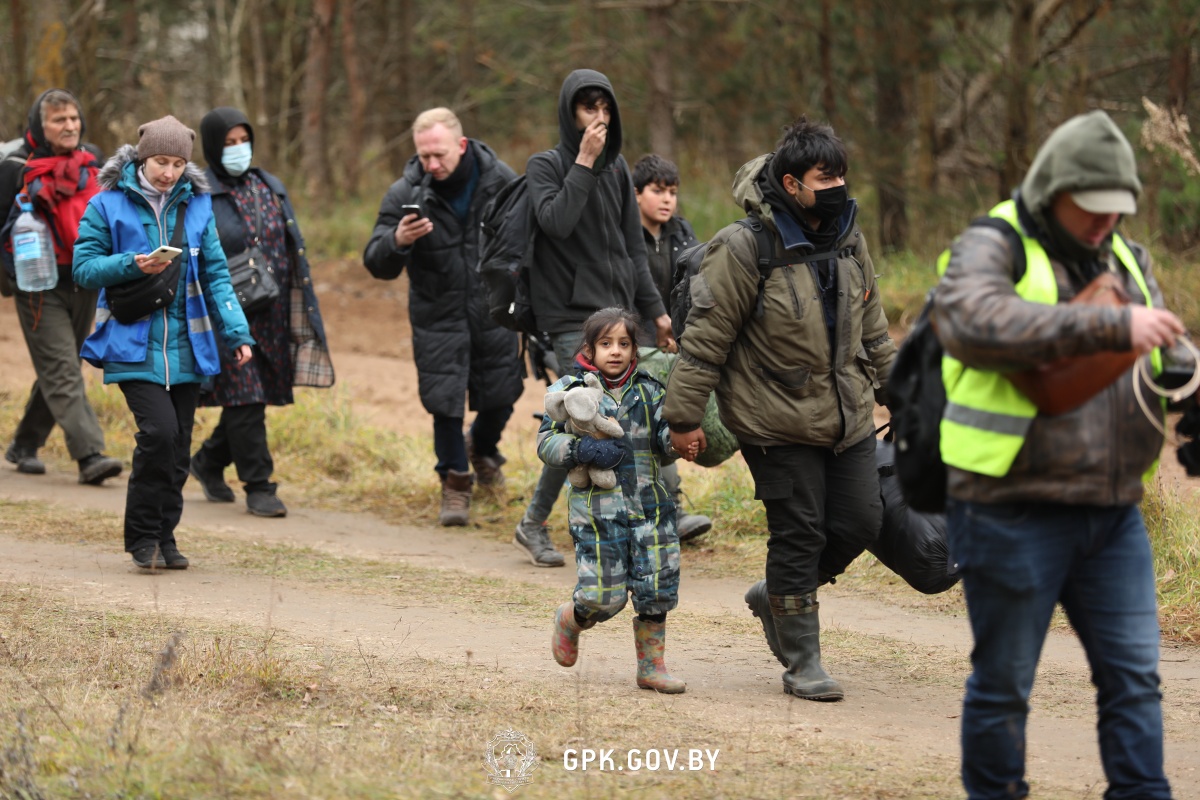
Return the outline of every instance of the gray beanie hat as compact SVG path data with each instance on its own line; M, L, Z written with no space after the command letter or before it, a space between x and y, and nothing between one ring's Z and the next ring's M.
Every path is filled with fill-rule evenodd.
M190 161L195 137L195 132L170 115L142 125L138 128L139 140L137 147L137 155L140 162L157 155L168 155L182 158Z

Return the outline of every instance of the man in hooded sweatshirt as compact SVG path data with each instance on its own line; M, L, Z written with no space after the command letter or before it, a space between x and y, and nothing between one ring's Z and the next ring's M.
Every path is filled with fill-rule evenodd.
M1009 381L1005 374L1099 352L1150 354L1155 365L1185 327L1165 308L1146 251L1114 231L1122 216L1136 212L1140 187L1132 147L1105 112L1096 111L1067 120L1042 146L1015 196L992 210L989 216L1006 221L1021 237L1010 237L997 228L972 225L955 242L933 300L938 334L947 352L943 367L948 396L941 429L942 456L949 468L947 526L951 554L961 573L974 640L961 724L963 782L970 799L1027 797L1025 766L1028 702L1039 656L1056 603L1061 603L1086 652L1097 691L1099 745L1109 787L1104 797L1161 800L1172 797L1163 769L1163 731L1158 666L1159 633L1152 556L1139 505L1163 438L1138 404L1129 371L1071 412L1045 415ZM1122 307L1067 302L1099 275L1116 276L1132 300Z
M56 423L62 427L69 455L78 462L80 483L97 485L122 473L122 463L117 459L104 455L105 435L89 402L80 366L80 348L92 329L98 292L77 287L72 279L72 258L79 225L89 199L100 190L96 180L101 153L92 145L83 143L84 123L77 98L62 88L44 91L30 108L23 146L0 164L0 218L19 213L14 207L18 193L27 192L37 216L51 229L58 269L58 285L49 291L26 293L17 288L12 273L4 275L15 296L17 313L36 374L30 397L4 458L24 474L43 474L46 466L37 456Z
M574 70L563 82L558 103L560 141L554 149L531 156L526 167L529 194L539 231L530 272L533 310L539 329L549 333L560 372L572 371L583 323L594 311L615 306L639 312L644 320L653 320L657 346L674 352L670 319L649 269L631 171L621 153L622 130L620 113L611 82L602 73L588 69ZM536 567L560 567L565 561L547 536L545 523L566 479L566 470L546 465L543 469L532 500L516 530L514 543Z
M878 534L883 514L875 458L873 407L886 401L886 382L895 354L866 242L857 225L857 203L846 194L846 149L831 127L800 118L786 129L775 150L744 165L733 179L734 201L769 231L774 252L759 253L757 234L743 224L733 224L716 233L691 284L692 307L664 407L675 449L693 459L691 444L707 445L701 425L709 393L715 388L722 421L738 439L755 483L755 495L765 506L769 533L764 580L747 591L746 601L763 626L769 647L786 669L782 679L785 692L804 699L830 701L843 699L843 687L827 674L821 662L817 588L840 574ZM759 258L791 261L762 274Z
M516 176L486 143L465 137L458 117L447 107L423 111L413 123L413 139L417 154L407 163L402 177L389 188L381 204L374 231L364 253L364 264L374 277L393 281L407 267L409 280L409 312L421 402L434 419L435 470L443 482L439 523L445 526L467 525L474 483L497 489L505 483L498 443L523 387L518 335L497 325L488 314L484 289L477 272L480 217L488 202ZM464 399L469 395L469 408L477 413L464 439Z

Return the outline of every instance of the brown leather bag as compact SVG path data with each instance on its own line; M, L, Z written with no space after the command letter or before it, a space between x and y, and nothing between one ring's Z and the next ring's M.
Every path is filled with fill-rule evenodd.
M1069 412L1081 406L1128 371L1137 360L1137 353L1132 351L1102 351L1087 355L1064 358L1050 364L1008 375L1012 383L1035 404L1041 413L1053 416ZM1089 283L1069 302L1106 306L1120 306L1130 303L1131 299L1117 274L1106 271Z

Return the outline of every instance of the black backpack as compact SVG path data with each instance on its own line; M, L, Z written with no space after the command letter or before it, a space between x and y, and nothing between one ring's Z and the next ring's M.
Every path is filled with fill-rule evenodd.
M940 452L940 425L947 400L942 375L943 349L930 320L934 290L930 290L917 320L899 348L887 384L888 400L895 446L895 472L909 507L922 513L941 513L945 508L948 473ZM994 217L983 217L970 222L971 226L991 227L1007 236L1014 256L1014 283L1018 282L1026 271L1024 244L1016 230L1005 220Z
M534 254L534 243L539 229L529 197L526 175L521 175L513 179L489 201L482 214L480 225L478 271L484 285L489 316L501 327L523 333L536 334L538 329L532 307L529 271ZM550 151L551 161L557 165L559 161L556 152Z
M782 266L813 263L843 256L853 249L848 247L840 250L806 255L792 255L779 258L762 256L763 253L773 253L775 237L763 224L757 216L751 215L734 223L751 230L755 236L758 259L759 278L755 310L755 318L761 318L764 312L763 299L765 283L773 269ZM670 313L674 337L678 340L682 337L692 304L691 291L691 278L696 275L707 252L709 242L701 242L682 251L676 260L670 299Z

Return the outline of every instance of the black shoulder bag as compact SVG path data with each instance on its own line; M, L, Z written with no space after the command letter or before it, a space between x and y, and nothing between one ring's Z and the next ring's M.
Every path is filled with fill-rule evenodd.
M106 301L112 315L119 323L130 324L161 308L169 306L174 299L178 288L183 258L189 254L185 235L185 219L187 204L186 200L179 203L176 218L176 224L169 244L184 251L174 258L167 267L158 274L142 276L127 282L105 288Z
M253 188L256 215L254 242L240 253L226 258L232 286L245 313L249 314L270 306L280 295L281 289L272 269L267 263L260 248L263 217L257 188Z

